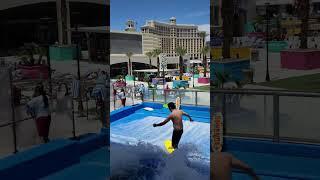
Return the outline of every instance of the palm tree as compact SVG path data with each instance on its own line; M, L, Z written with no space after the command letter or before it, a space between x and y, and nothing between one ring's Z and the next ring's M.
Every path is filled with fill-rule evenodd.
M153 56L156 57L157 57L157 75L159 78L160 72L160 63L159 56L162 52L163 51L159 48L155 49L153 51Z
M215 72L216 79L215 82L216 87L221 88L223 88L224 84L227 82L231 81L231 76L229 72L225 72L217 71L219 72Z
M45 56L47 51L46 50L45 48L41 47L38 45L34 43L27 43L29 44L25 44L22 48L21 46L20 51L18 54L19 57L25 65L29 65L32 66L36 64L41 64L43 56ZM37 61L36 63L35 55L36 56L38 56Z
M153 59L151 59L153 56L153 52L149 51L148 53L147 51L145 55L149 58L149 68L151 69L152 68L152 64L151 60Z
M207 71L207 55L209 52L210 48L207 46L203 46L200 51L203 56L203 61L204 73L204 77L206 77Z
M222 54L223 58L230 58L230 48L232 40L233 30L233 22L234 8L234 4L233 0L223 0L222 3L222 10L223 26L223 43Z
M185 56L187 52L188 51L184 48L179 46L179 47L176 48L175 51L179 56L179 68L180 70L179 77L181 81L182 79L184 67L183 56Z
M205 37L206 39L207 33L205 31L201 31L200 33L199 31L199 36L202 38L203 42L203 47L205 43Z
M133 56L133 52L127 52L126 55L128 58L128 75L132 76L132 68L131 57Z
M257 32L259 31L259 27L263 24L263 16L257 16L256 18L255 16L253 23L254 31Z
M307 39L308 33L308 23L309 15L310 5L310 1L308 0L295 0L295 5L296 11L301 20L301 30L300 37L301 41L300 48L305 49L309 48L308 47Z
M203 43L202 46L203 48L205 45L205 39L207 35L205 31L203 31L199 33L199 35L201 38Z

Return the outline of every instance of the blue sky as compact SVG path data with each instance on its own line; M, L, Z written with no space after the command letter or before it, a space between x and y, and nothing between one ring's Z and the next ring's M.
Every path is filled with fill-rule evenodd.
M137 30L140 31L140 27L145 24L146 20L155 20L168 22L169 18L173 16L177 18L177 24L194 24L198 25L200 30L206 30L209 34L210 24L210 0L110 0L111 16L111 30L124 30L126 21L129 19L136 21L137 25Z

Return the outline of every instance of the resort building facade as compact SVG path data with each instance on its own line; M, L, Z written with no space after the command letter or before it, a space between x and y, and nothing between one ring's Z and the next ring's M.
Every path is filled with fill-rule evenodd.
M145 25L141 27L141 30L143 39L143 52L144 54L149 51L151 51L156 48L160 48L163 53L167 54L168 57L176 57L178 56L175 50L178 46L185 48L187 51L187 53L190 57L190 59L198 59L202 58L200 51L203 46L205 39L199 36L201 31L198 30L198 26L190 24L176 24L176 18L172 17L169 23L152 20L148 21Z

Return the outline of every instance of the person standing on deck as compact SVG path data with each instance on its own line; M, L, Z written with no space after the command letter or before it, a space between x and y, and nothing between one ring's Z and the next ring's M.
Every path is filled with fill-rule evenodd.
M49 141L49 131L51 119L49 108L49 98L48 98L44 89L43 85L42 85L35 87L34 97L27 104L27 113L31 115L34 119L35 118L37 130L40 137L42 137L44 143L50 142Z
M122 106L125 107L126 102L126 98L125 91L122 87L120 94L119 92L118 96L121 101Z

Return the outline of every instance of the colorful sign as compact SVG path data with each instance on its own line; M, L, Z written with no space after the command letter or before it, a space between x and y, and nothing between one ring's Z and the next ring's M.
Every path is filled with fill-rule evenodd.
M215 113L215 115L213 117L213 144L213 150L214 152L218 152L222 151L223 143L223 116L221 112L217 112L219 113Z

